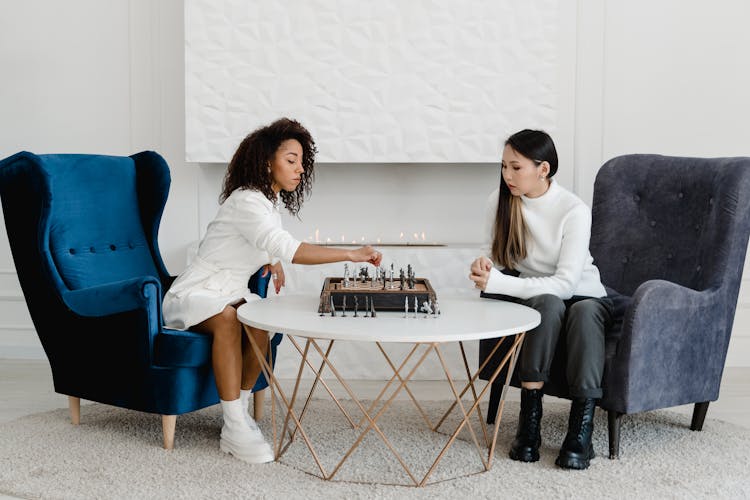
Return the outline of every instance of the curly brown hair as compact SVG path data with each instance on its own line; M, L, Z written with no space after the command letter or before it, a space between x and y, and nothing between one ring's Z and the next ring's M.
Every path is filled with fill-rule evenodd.
M266 126L257 129L243 139L230 162L224 178L220 202L224 202L236 189L254 189L259 191L275 204L277 199L272 187L273 180L268 167L280 145L286 140L295 139L301 144L303 151L302 165L304 170L299 184L293 192L282 190L279 195L287 210L293 215L297 215L306 195L310 195L314 172L314 163L317 150L310 132L296 120L282 118Z

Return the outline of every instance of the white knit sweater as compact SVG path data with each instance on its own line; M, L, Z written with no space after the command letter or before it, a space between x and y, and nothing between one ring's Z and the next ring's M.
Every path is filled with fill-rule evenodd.
M524 299L543 294L553 294L565 300L573 296L601 297L607 295L589 250L591 223L590 209L575 195L562 187L552 179L549 189L542 196L535 198L522 197L522 212L527 230L527 257L514 267L520 272L519 278L505 275L500 272L501 267L493 267L484 292L502 294ZM488 198L487 225L487 234L491 237L498 205L498 189Z

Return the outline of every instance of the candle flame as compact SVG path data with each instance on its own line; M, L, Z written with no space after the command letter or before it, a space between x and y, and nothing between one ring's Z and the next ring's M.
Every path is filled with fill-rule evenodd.
M400 237L398 238L403 239L404 235L404 233L402 232L400 232Z
M422 241L425 241L426 239L426 235L424 231L421 233L421 237Z
M413 235L415 240L418 240L419 238L418 234L417 233L413 233L415 234Z
M344 243L345 241L345 237L342 233L341 238L341 242Z

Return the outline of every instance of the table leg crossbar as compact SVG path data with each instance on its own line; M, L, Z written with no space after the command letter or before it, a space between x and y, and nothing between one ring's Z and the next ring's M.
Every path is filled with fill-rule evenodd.
M471 375L463 344L459 343L464 364L469 381L459 393L438 343L416 343L397 368L380 343L376 343L394 374L388 381L369 407L365 408L354 392L329 359L334 341L330 341L324 352L316 340L307 338L303 349L292 336L286 335L302 357L291 398L287 397L273 373L272 361L263 356L252 335L248 336L253 350L261 361L261 368L270 385L272 396L272 422L276 459L280 458L293 442L298 430L324 479L331 480L372 429L377 434L398 461L415 486L423 486L465 426L468 429L485 470L491 468L506 392L524 336L521 332L516 337L511 348L501 361L482 390L478 393L474 383L505 338L499 339L486 361ZM456 406L460 409L461 420L422 479L418 480L377 423L402 390L406 392L431 430L436 432ZM327 473L303 427L302 422L319 381L324 386L329 395L353 428L359 428L367 424L354 442L331 472ZM455 400L434 428L428 416L407 384L427 357L430 351L434 351L439 359ZM481 400L504 367L510 364L496 417L496 425L490 441L479 406ZM326 365L362 413L360 421L356 424L321 376ZM305 365L316 374L300 415L295 412L294 407L299 391L300 383ZM481 423L488 454L485 460L478 438L470 422L471 415L476 412ZM275 405L278 397L280 405L287 410L281 434L276 438ZM401 374L409 361L422 345L427 346L404 378ZM388 389L398 379L398 385L376 413L372 415ZM311 346L321 358L320 366L316 368L309 360ZM462 400L463 395L471 389L473 402L467 410Z

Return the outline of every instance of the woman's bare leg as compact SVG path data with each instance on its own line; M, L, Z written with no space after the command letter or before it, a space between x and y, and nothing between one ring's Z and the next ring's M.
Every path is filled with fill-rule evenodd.
M253 388L261 372L261 364L247 339L243 339L242 383L240 387L244 390L248 390ZM247 325L243 325L245 334L249 336L252 335L264 356L267 356L268 349L269 345L268 332Z
M212 335L212 364L219 396L223 401L231 401L240 398L240 386L242 374L242 359L241 330L240 323L237 317L235 308L227 305L222 312L192 327L190 329Z

